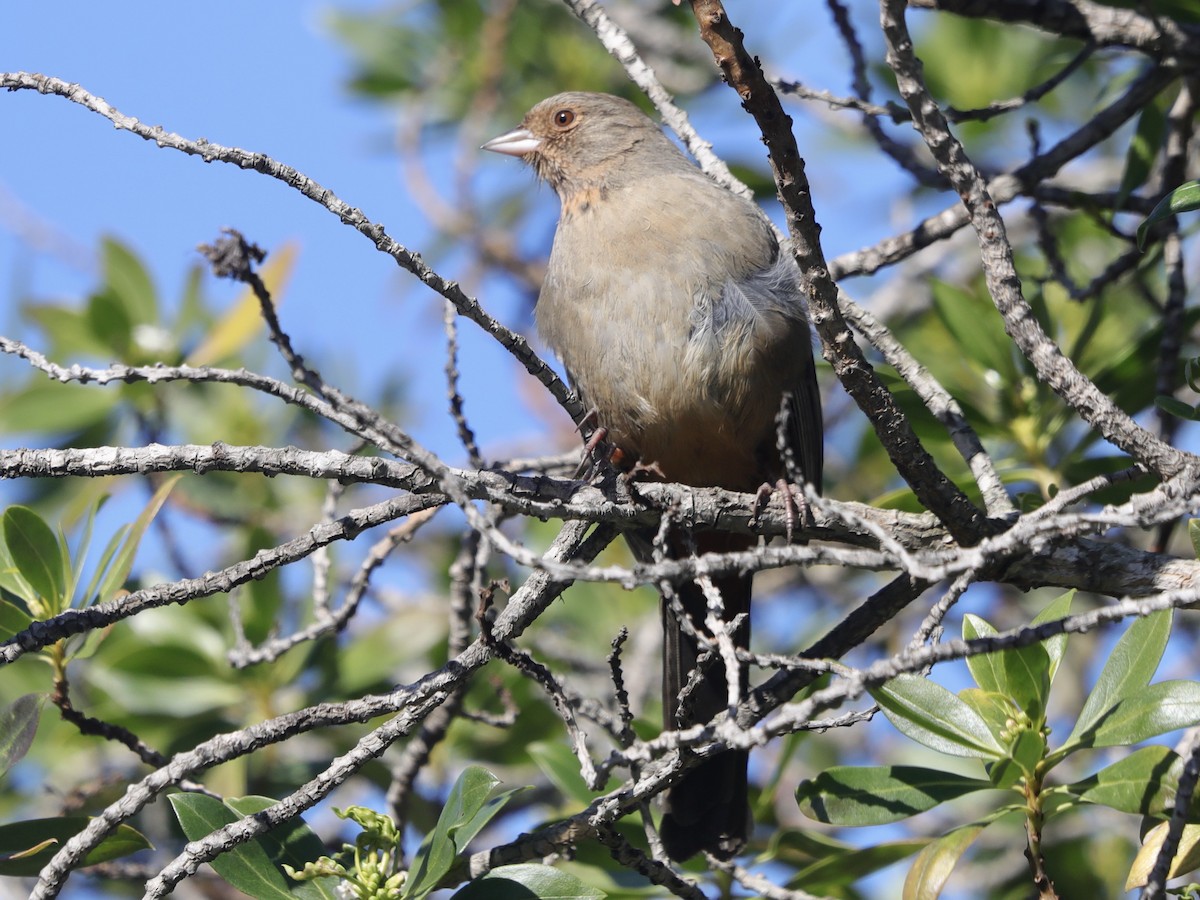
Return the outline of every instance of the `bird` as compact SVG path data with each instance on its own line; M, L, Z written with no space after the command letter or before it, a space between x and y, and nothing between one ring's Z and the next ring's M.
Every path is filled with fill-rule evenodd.
M540 339L560 358L569 380L616 458L662 481L748 492L776 485L789 475L780 450L779 430L803 480L820 491L823 462L823 427L807 308L793 257L782 251L767 218L754 202L727 190L704 173L634 103L610 94L566 91L532 106L518 127L483 144L482 149L520 158L557 193L561 210L534 315ZM668 857L681 862L703 851L727 861L745 848L751 828L747 777L748 751L733 748L702 759L667 790L659 833ZM712 636L704 621L710 607L700 585L687 581L676 588L677 604L662 600L664 727L674 730L707 723L730 711L729 684L735 679L741 697L748 687L748 666L727 674L719 656L702 652ZM713 579L737 647L749 649L751 575L740 573ZM700 530L689 539L673 537L667 550L672 557L750 549L757 540L751 536ZM630 546L644 560L651 554L651 535L628 535ZM691 625L685 629L676 611L681 606Z

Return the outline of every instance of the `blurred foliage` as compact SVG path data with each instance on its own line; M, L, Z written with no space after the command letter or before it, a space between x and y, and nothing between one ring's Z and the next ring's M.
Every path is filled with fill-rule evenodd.
M563 3L550 0L495 2L491 0L435 0L427 3L406 5L380 13L332 12L328 21L334 33L348 46L358 67L350 86L364 96L381 101L419 104L431 124L451 125L465 118L483 97L495 98L499 117L517 122L526 110L545 97L563 90L586 90L616 93L649 108L646 100L586 27ZM691 93L716 81L706 61L712 58L692 41L694 23L689 10L662 3L625 3L630 19L655 30L649 60L665 73L668 86ZM626 17L613 13L618 22Z

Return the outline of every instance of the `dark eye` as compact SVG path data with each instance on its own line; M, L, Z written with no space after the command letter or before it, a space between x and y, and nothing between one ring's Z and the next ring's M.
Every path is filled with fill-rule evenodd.
M569 126L575 121L576 115L571 109L561 109L553 114L553 121L556 127L561 128L565 128Z

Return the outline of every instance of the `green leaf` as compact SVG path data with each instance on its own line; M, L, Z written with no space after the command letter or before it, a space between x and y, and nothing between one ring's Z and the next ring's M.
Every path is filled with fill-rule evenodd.
M466 885L452 896L452 900L529 900L534 897L540 900L598 900L607 896L605 892L589 886L574 876L549 866L536 864L515 864L492 869L482 877Z
M805 830L782 825L771 833L765 855L768 858L796 868L827 858L843 856L856 850L853 844L838 840L824 831Z
M967 688L959 692L958 696L983 718L992 732L999 739L1001 732L1011 730L1019 713L1015 703L1009 697L977 688Z
M83 830L91 820L88 816L66 816L14 822L0 826L0 876L34 877L61 848L62 844ZM127 856L140 850L153 848L148 840L135 829L121 824L85 857L82 866L89 866Z
M594 799L595 793L588 788L580 773L579 762L566 743L535 742L528 745L528 754L542 772L561 792L570 801L585 806Z
M417 854L403 893L404 898L421 898L438 887L440 881L450 870L456 858L466 847L469 842L500 809L515 791L498 793L499 779L480 766L467 766L453 785L434 829L426 838Z
M974 823L953 830L930 843L919 853L908 873L904 883L902 895L903 900L936 900L960 859L985 828L986 824Z
M998 789L1008 789L1014 787L1023 778L1027 776L1027 772L1021 767L1015 759L1007 756L985 766L992 785Z
M41 694L27 694L16 699L0 712L0 776L7 772L10 768L26 755L36 734L41 712L46 696Z
M12 603L0 598L0 641L6 641L27 628L34 620L29 614Z
M0 431L9 434L33 434L75 432L106 422L119 398L115 390L69 383L65 384L42 379L31 383L15 394L5 395L0 406Z
M963 358L984 370L994 371L1010 382L1015 375L1011 345L990 302L978 293L969 292L958 286L935 279L931 285L935 312L954 340L954 346L958 347Z
M965 660L969 670L979 688L988 693L1004 695L1010 694L1004 687L1003 673L997 653L971 655ZM964 640L995 636L998 632L996 628L980 617L968 613L963 616L962 633Z
M100 602L111 599L124 584L128 577L141 539L174 487L182 477L182 474L176 474L164 479L128 531L110 566L105 564L102 576L93 596Z
M1145 688L1156 670L1164 652L1171 627L1171 611L1164 610L1136 620L1117 643L1088 697L1071 733L1056 755L1065 755L1077 746L1095 746L1090 736L1101 720L1121 700Z
M928 747L950 755L994 759L1003 756L1005 751L984 720L968 704L940 685L921 677L904 674L871 691L873 697L896 728L909 737Z
M108 289L120 304L131 324L155 324L159 322L157 291L147 270L131 249L115 239L107 238L103 241L102 258L103 276Z
M1061 659L1064 643L1055 636L1047 641L967 657L967 666L982 689L1009 697L1036 723L1044 719L1046 699L1050 693L1050 682L1057 663L1050 658L1049 641L1056 641L1055 648L1057 659ZM996 629L983 619L968 613L962 620L962 637L969 642L978 637L990 637L997 634ZM1051 607L1062 607L1061 602L1056 601L1031 622L1031 627L1047 621L1046 614L1050 613L1050 618L1062 618L1064 613L1055 614ZM1065 606L1070 605L1069 595Z
M1196 408L1176 398L1164 395L1154 397L1155 406L1172 416L1187 421L1195 420L1198 414Z
M1145 183L1164 144L1166 125L1166 112L1160 102L1156 101L1146 105L1139 116L1137 125L1126 156L1125 167L1118 191L1117 208L1121 206L1131 193Z
M1016 764L1026 778L1032 778L1038 765L1045 758L1046 740L1039 728L1023 728L1018 731L1015 740L1009 750L1010 757Z
M1139 249L1144 249L1145 240L1151 226L1180 213L1200 209L1200 181L1191 181L1177 187L1162 199L1137 229L1137 240Z
M886 842L862 848L851 848L843 852L828 855L796 873L788 882L788 886L801 888L811 893L815 892L842 895L846 892L838 889L851 884L914 854L930 843L928 838L913 838L904 840Z
M110 356L124 360L129 360L133 326L126 308L118 296L108 291L102 291L91 296L86 309L86 322L93 337L100 341Z
M1168 747L1150 746L1138 749L1087 778L1066 786L1066 790L1087 802L1107 806L1122 812L1147 816L1161 816L1169 813L1178 785L1178 779L1182 769L1182 759Z
M1192 681L1172 680L1151 685L1134 696L1127 697L1116 704L1103 716L1094 729L1084 736L1088 746L1099 747L1131 745L1155 736L1179 729L1190 727L1200 721L1200 683Z
M1048 604L1031 622L1031 626L1039 626L1045 623L1060 620L1068 616L1076 591L1072 589L1060 595ZM1068 640L1068 634L1064 632L1041 641L1041 646L1046 650L1049 660L1048 679L1052 683L1065 652Z
M287 864L299 872L307 862L314 861L326 854L326 848L317 834L313 832L302 818L296 816L257 838L277 867ZM337 900L338 894L334 886L323 879L316 879L308 882L290 884L289 889L294 896L316 900ZM249 816L273 806L277 801L269 797L251 795L238 798L227 798L224 804L241 816Z
M986 654L977 654L967 658L967 666L983 690L1010 697L1034 722L1040 722L1043 716L1049 687L1050 659L1046 650L1040 643L1023 647L1006 649ZM964 617L962 629L964 639L969 640L997 635L995 628L979 617L969 614Z
M83 524L76 540L76 546L73 559L66 537L60 523L58 536L63 557L70 561L67 584L64 590L65 596L73 599L77 597L77 591L83 575L83 571L90 548L97 513L109 497L102 493L88 504L87 512L83 520Z
M274 898L293 900L292 884L283 871L273 863L268 849L259 836L240 844L212 860L210 865L230 885L258 900L270 900ZM168 796L182 829L189 840L198 840L243 817L214 797L194 793L177 793Z
M1200 559L1200 519L1190 519L1188 522L1188 533L1193 549L1193 551L1197 558Z
M1045 647L1040 643L1007 649L999 652L1008 688L1008 692L1034 723L1038 724L1044 721L1047 700L1050 684L1050 658Z
M977 791L994 789L990 782L946 772L910 766L889 766L867 767L838 766L823 771L815 778L802 781L796 788L796 798L801 811L810 818L824 823L842 826L878 825L899 821L930 809L942 803Z
M3 518L3 534L11 559L20 573L42 600L49 616L61 612L67 601L63 596L66 566L58 541L52 530L34 511L22 506L11 506L5 512Z

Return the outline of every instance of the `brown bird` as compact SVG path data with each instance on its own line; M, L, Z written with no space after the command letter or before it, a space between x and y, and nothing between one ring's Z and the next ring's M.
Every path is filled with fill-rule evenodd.
M806 310L793 260L781 251L764 215L753 203L722 188L697 169L648 117L627 101L605 94L570 92L548 98L529 110L520 127L483 144L485 149L522 158L557 192L562 209L535 315L540 335L562 360L571 382L614 448L669 481L753 492L786 476L778 447L776 418L783 402L789 403L786 437L805 480L819 489L823 462L822 419ZM667 853L678 861L705 850L727 860L745 845L750 824L747 796L747 751L725 751L694 766L668 792L660 833ZM747 689L747 666L727 675L719 657L710 653L694 686L688 677L704 654L664 601L663 701L667 729L706 723L727 712L729 679ZM751 577L745 574L716 579L727 622L745 613L733 637L739 647L748 648ZM712 636L704 624L709 605L697 584L686 583L676 593L695 633ZM754 545L752 537L703 532L694 536L697 552L742 550ZM644 536L632 536L630 545L644 557L650 545ZM690 549L680 540L669 549L678 558Z

